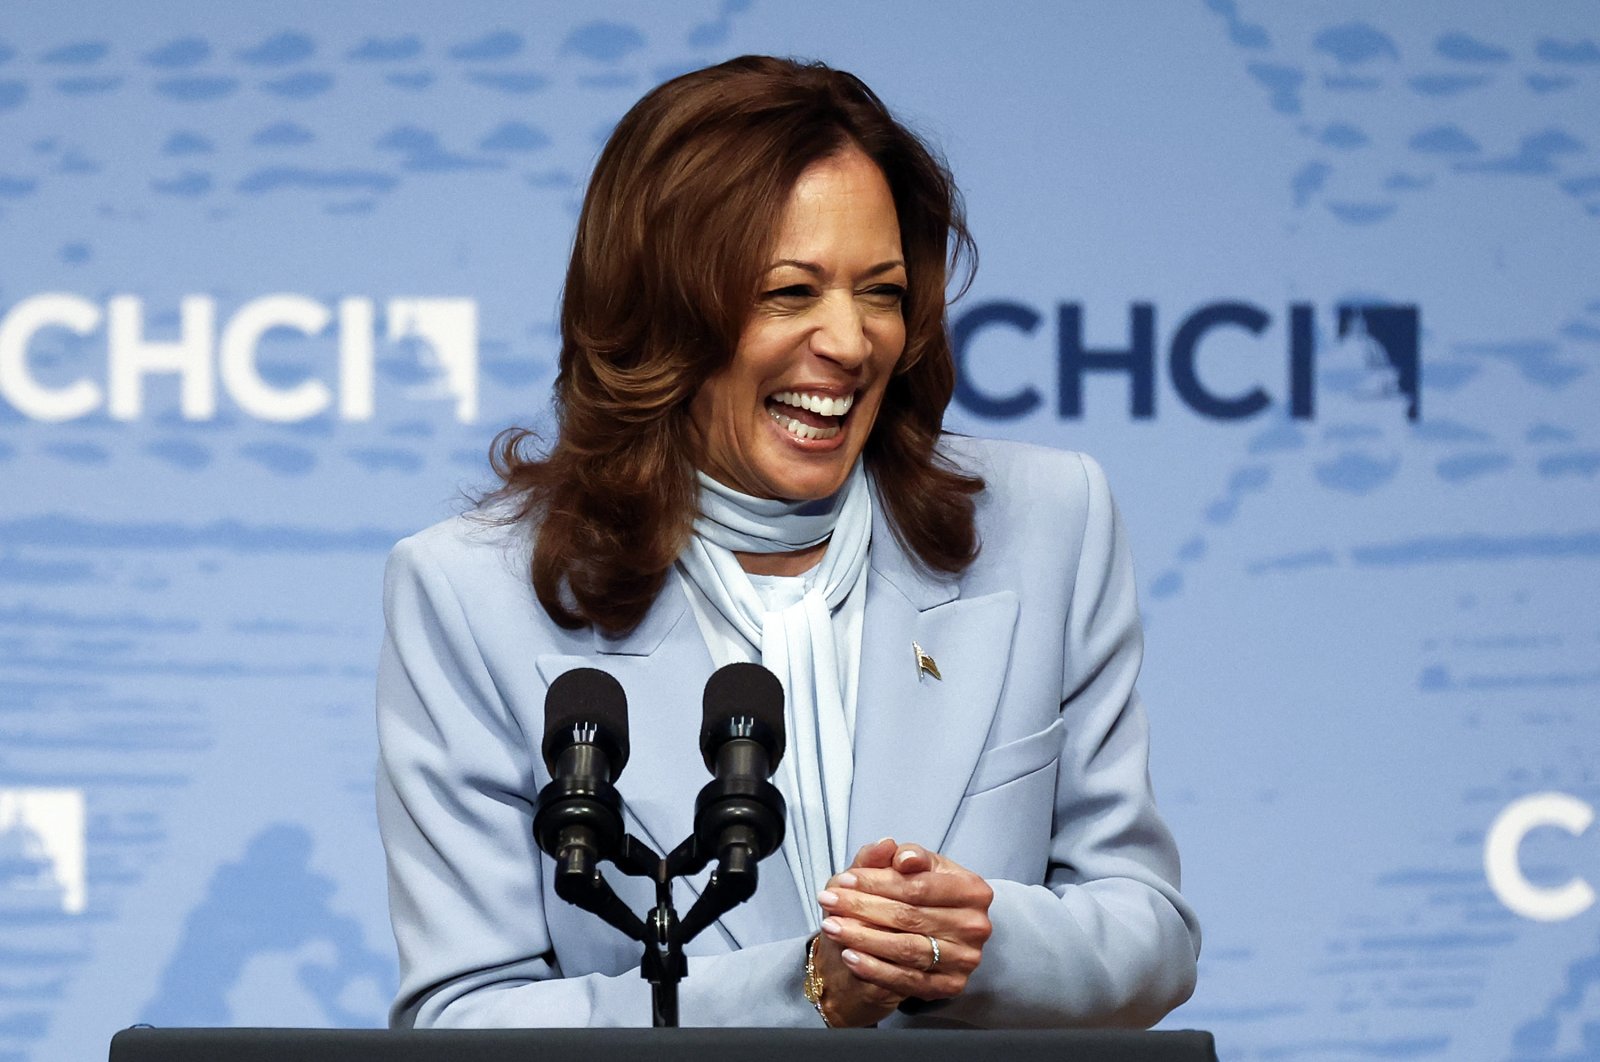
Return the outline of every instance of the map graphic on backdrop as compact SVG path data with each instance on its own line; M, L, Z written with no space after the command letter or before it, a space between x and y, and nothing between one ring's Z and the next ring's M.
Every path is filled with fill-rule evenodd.
M1600 1052L1600 916L1594 906L1600 626L1600 390L1600 18L1591 4L1285 5L1249 0L1021 6L1002 16L953 2L904 11L705 0L679 6L391 3L378 16L297 2L252 11L174 0L131 7L20 1L0 21L0 591L0 1062L97 1057L125 1024L380 1025L396 979L372 805L372 694L382 562L393 541L456 510L485 482L487 441L511 422L547 427L557 293L584 175L613 121L657 80L744 51L815 55L857 72L951 155L985 259L974 289L952 314L963 368L952 428L1092 451L1108 468L1133 536L1150 641L1143 688L1155 728L1155 777L1207 935L1198 994L1167 1023L1213 1029L1225 1059L1581 1059Z

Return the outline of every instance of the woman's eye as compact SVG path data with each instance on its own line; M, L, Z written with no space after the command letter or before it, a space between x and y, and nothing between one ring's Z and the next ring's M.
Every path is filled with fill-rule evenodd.
M784 287L772 289L763 293L762 299L795 300L809 298L815 295L814 289L806 285L793 285Z
M876 286L868 290L867 294L870 298L888 305L899 305L905 297L906 289L902 286L894 284L885 284Z

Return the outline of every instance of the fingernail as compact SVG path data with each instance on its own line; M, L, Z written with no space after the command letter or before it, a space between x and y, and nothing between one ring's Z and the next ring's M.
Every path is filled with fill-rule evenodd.
M860 956L852 950L846 949L841 952L841 956L846 963L853 966L860 962Z
M840 923L832 917L821 921L821 929L826 933L831 936L837 935L841 929Z
M858 880L854 874L847 871L838 875L835 880L841 887L850 888L854 888L858 884Z
M885 836L874 842L874 846L881 845L887 843L892 843L894 839L892 836Z
M820 904L826 907L834 906L838 902L838 898L837 894L830 890L823 890L818 893L817 898Z

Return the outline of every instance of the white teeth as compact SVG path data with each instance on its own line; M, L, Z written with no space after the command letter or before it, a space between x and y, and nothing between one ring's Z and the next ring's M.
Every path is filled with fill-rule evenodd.
M778 393L772 396L774 401L806 410L824 416L844 416L853 405L854 395L850 394L838 397L833 397L817 394L787 391Z
M785 415L773 409L768 409L769 415L787 431L798 438L810 440L823 440L830 439L838 435L842 429L838 426L834 426L823 428L812 427L796 419Z

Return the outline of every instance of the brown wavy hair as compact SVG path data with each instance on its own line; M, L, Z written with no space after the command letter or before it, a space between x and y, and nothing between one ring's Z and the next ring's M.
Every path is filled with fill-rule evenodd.
M584 200L563 293L559 368L554 389L559 434L542 456L530 429L513 428L497 436L490 459L503 484L484 500L505 504L504 520L534 524L531 582L554 621L569 629L592 624L610 633L629 631L643 618L689 537L698 502L695 445L688 404L704 381L731 360L754 303L787 198L805 168L850 147L859 148L882 169L896 206L909 285L903 304L907 339L866 447L865 455L897 539L929 569L955 574L978 554L973 498L984 482L959 470L935 451L956 378L945 316L949 273L964 268L959 291L970 282L975 256L958 192L943 160L893 117L874 93L854 75L819 64L748 55L675 78L650 91L622 118L599 157Z

